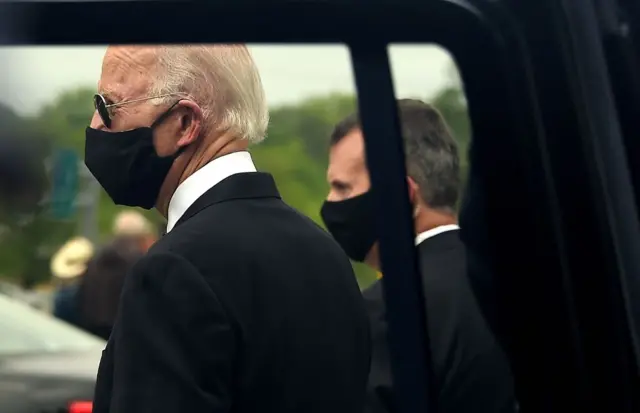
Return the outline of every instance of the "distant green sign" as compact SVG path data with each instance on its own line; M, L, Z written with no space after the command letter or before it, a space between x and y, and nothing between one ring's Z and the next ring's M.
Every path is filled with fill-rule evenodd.
M52 186L50 202L50 212L54 219L69 219L74 215L75 211L76 197L78 192L79 172L78 164L79 160L75 152L67 149L61 149L54 152L52 172Z

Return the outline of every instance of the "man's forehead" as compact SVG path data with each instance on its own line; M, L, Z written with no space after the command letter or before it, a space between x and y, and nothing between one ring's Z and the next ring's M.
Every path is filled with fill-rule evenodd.
M156 61L159 48L158 46L149 46L128 45L124 46L109 46L106 51L103 61L103 68L106 66L113 66L117 67L121 65L129 65L134 67L138 66L147 67L152 66Z
M99 81L98 86L100 93L116 98L122 98L126 95L136 94L146 89L150 82L149 75L153 66L157 60L157 47L147 46L110 46L107 50L103 60L101 77Z
M335 144L332 147L330 151L330 160L329 173L333 170L348 171L356 171L365 167L366 165L365 161L364 142L362 134L359 129L354 129Z
M365 152L364 151L364 140L360 129L354 129L337 142L331 149L331 156L344 160L356 161L359 160L364 161Z

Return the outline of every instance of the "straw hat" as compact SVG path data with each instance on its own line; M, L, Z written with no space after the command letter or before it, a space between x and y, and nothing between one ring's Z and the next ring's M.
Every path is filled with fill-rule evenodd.
M53 257L51 263L51 271L54 276L60 279L70 279L79 276L86 270L88 262L93 255L94 249L92 243L84 237L76 237L64 244Z
M114 235L121 236L137 236L146 235L152 232L151 225L149 221L140 213L133 211L123 211L118 214L114 220L113 229Z

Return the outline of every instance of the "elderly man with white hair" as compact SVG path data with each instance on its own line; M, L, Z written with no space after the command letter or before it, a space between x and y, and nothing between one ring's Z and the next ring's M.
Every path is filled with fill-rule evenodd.
M94 413L187 412L361 412L369 367L369 328L364 306L348 257L328 234L282 201L271 174L257 172L247 147L264 139L269 116L260 76L245 45L108 47L95 100L96 111L86 134L86 164L116 204L156 209L168 219L167 232L132 269L124 284L118 316L100 365L94 403Z
M127 210L117 214L114 220L112 232L116 239L123 239L132 241L132 244L144 252L157 240L157 230L154 230L154 225L140 213L136 211Z
M152 232L151 224L149 222L144 216L136 211L127 211L119 212L116 216L113 223L113 234L117 236L136 236L148 234Z

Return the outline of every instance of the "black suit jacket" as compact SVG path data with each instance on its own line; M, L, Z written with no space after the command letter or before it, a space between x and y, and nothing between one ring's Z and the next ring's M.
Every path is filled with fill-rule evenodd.
M431 348L432 369L439 411L443 413L499 413L516 411L511 373L506 358L486 323L470 287L467 275L465 249L459 237L459 231L448 231L424 240L417 248L427 307L428 330ZM379 280L364 292L372 327L373 353L367 401L367 412L397 412L392 389L382 284Z
M265 412L350 412L362 412L370 358L369 326L363 301L348 258L331 237L309 219L288 206L281 200L272 177L262 173L244 173L231 176L215 186L194 203L171 231L152 247L148 254L137 263L126 279L117 320L100 365L95 398L94 413Z

